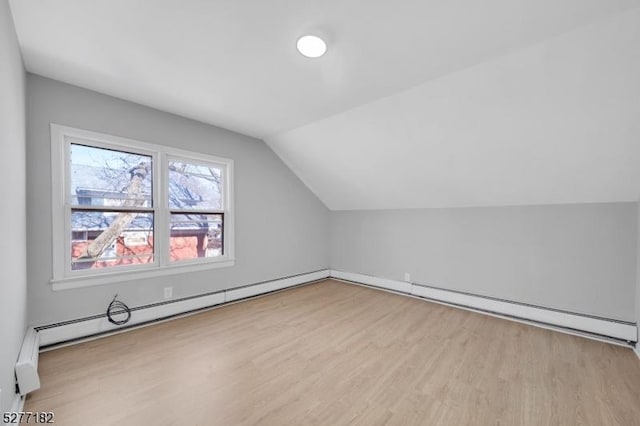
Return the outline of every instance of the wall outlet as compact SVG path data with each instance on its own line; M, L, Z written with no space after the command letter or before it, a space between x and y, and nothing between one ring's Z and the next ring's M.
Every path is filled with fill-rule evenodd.
M171 299L173 296L173 287L165 287L164 290L164 299Z
M410 273L406 272L404 274L404 281L409 282L411 282L411 277Z

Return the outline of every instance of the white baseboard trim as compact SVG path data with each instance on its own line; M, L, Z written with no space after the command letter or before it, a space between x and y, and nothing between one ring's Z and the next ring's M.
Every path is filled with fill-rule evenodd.
M483 313L491 313L506 317L531 321L533 325L537 323L590 333L630 342L636 342L638 338L638 330L635 324L577 314L517 303L419 285L417 284L374 277L369 275L331 270L331 277L377 287L459 307L466 308Z
M411 283L376 277L363 274L346 272L334 270L330 270L331 277L373 286L397 292L411 294Z
M130 321L124 326L118 326L110 323L105 316L92 317L58 324L35 327L38 332L40 340L40 346L47 346L100 334L112 332L142 324L157 321L165 318L200 310L230 302L279 290L289 287L328 278L330 274L330 270L322 270L255 284L204 295L155 304L137 308L132 308Z
M640 343L637 343L634 349L634 351L640 360Z
M301 284L324 279L329 278L330 274L330 270L323 270L310 273L257 284L228 290L224 291L225 297L225 302L228 302L270 292L279 290Z

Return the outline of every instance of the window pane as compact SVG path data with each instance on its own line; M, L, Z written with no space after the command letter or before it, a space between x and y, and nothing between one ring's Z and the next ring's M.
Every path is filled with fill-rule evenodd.
M171 261L222 256L223 252L223 214L172 214L170 226L170 257Z
M108 206L129 206L152 207L152 157L120 151L98 148L72 143L70 149L70 189L71 203L77 205Z
M221 200L222 182L222 172L220 168L213 165L205 165L197 164L176 160L169 160L169 207L175 209L214 210L223 208Z
M153 263L154 259L153 232L153 213L138 213L99 211L83 211L73 210L71 216L71 246L72 270L104 268L125 265Z

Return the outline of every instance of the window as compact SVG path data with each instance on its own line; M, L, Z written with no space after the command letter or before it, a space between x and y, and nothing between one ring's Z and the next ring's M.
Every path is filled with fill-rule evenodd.
M54 288L67 288L132 278L137 274L144 276L160 275L190 269L203 269L233 265L233 236L232 193L233 161L225 159L51 124L52 140L54 258L53 277Z
M222 185L223 173L221 167L214 164L187 160L174 157L170 157L168 161L168 186L170 221L170 260L175 262L187 259L216 257L224 255L223 235L224 215L222 197Z
M70 212L69 226L71 239L70 256L70 267L72 271L81 270L111 268L124 265L153 264L155 259L153 240L155 210L152 195L152 172L154 164L154 153L143 154L116 149L108 149L91 145L89 140L69 138L68 147L69 186L65 188ZM125 234L136 231L149 235L148 244L142 247L129 245ZM75 238L82 233L85 239Z

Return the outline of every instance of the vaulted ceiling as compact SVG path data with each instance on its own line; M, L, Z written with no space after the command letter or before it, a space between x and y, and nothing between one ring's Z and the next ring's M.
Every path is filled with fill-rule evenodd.
M10 0L27 70L38 74L265 139L310 188L332 209L431 207L637 200L640 191L640 48L640 0L409 0L398 2L375 0L277 0L273 1L227 0L209 1L131 0ZM320 59L305 59L295 49L296 38L305 33L321 34L328 42L329 52Z

